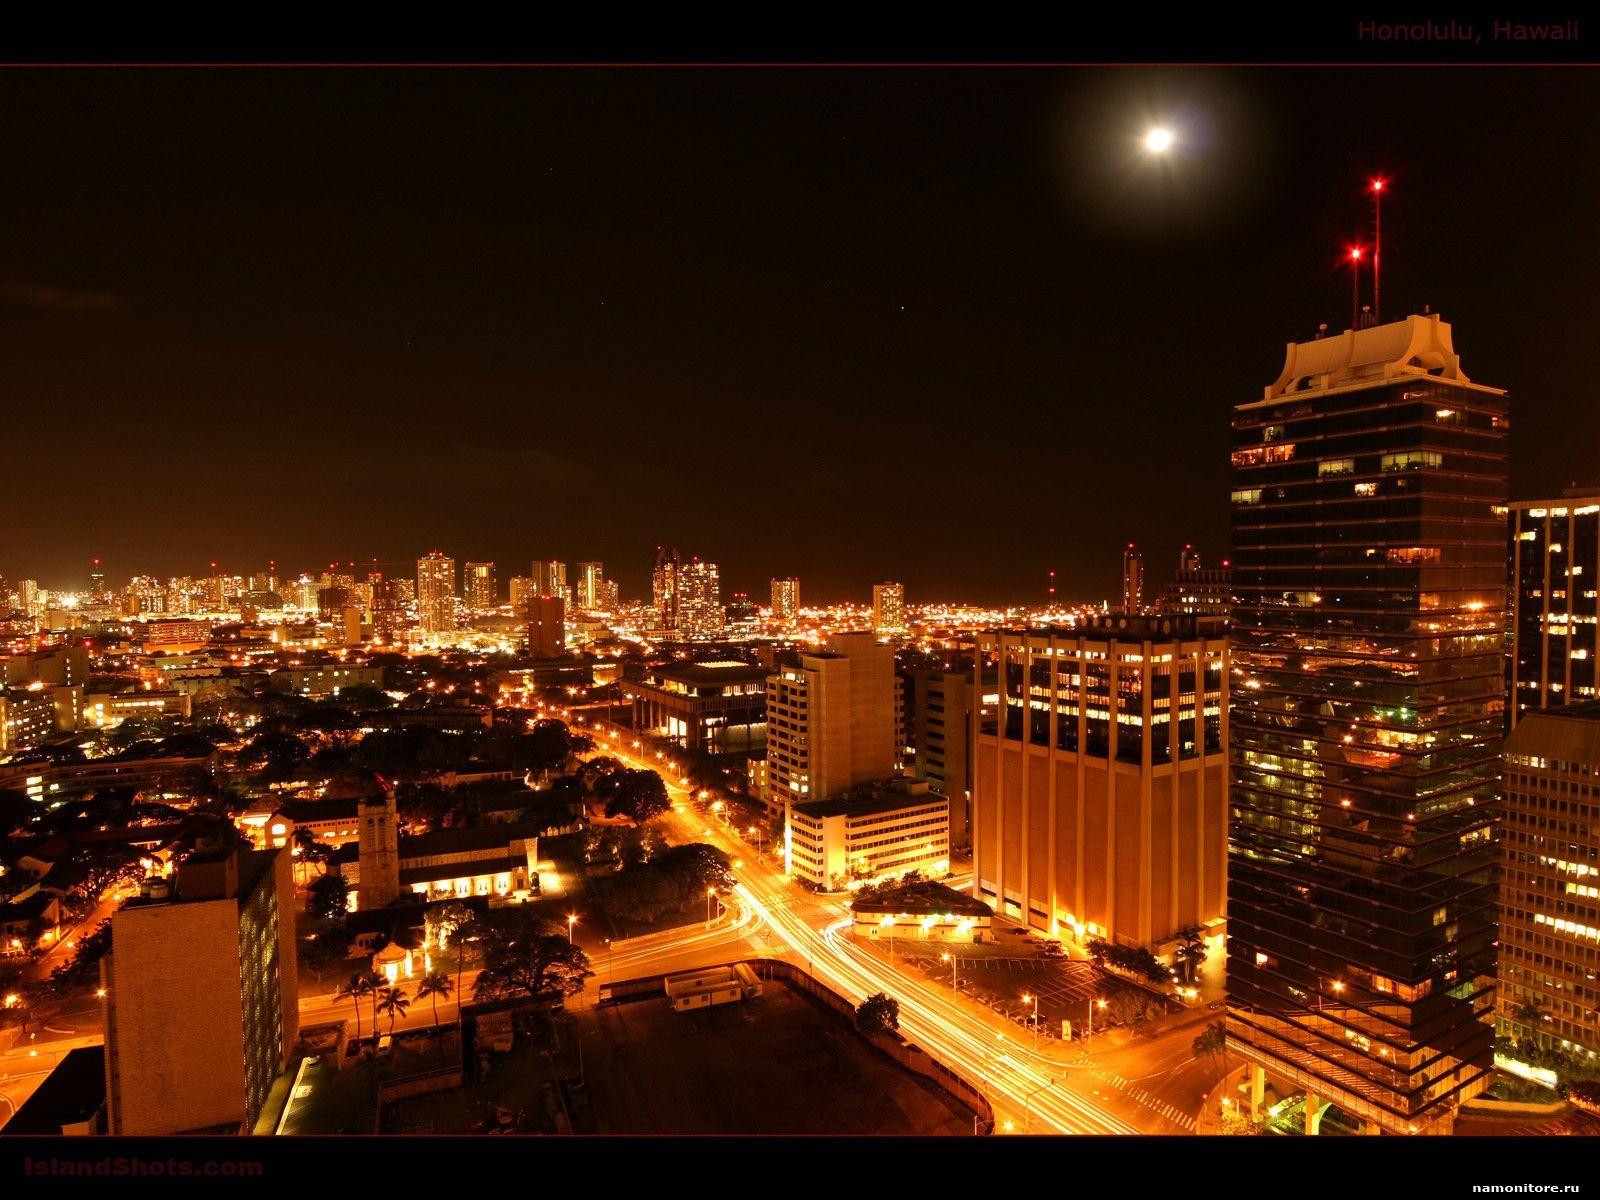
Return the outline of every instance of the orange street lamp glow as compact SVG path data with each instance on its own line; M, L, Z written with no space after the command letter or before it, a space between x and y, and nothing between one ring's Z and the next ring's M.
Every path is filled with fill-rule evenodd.
M1149 152L1155 154L1163 154L1171 148L1175 140L1174 134L1168 129L1161 127L1155 127L1146 132L1144 139L1144 148Z

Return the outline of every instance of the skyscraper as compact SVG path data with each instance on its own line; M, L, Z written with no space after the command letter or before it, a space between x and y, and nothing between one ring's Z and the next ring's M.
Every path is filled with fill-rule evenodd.
M705 562L697 558L678 565L676 576L676 633L684 641L708 641L723 637L725 612L721 601L719 568L716 563Z
M292 866L289 849L253 851L195 851L178 867L175 891L159 890L127 903L111 918L112 948L100 961L104 997L108 1130L116 1135L159 1135L206 1131L250 1132L276 1076L284 1070L299 1035Z
M879 637L904 634L907 629L903 584L895 582L887 582L874 585L872 608L872 629Z
M678 576L681 561L677 550L658 546L655 550L652 567L652 601L655 612L656 625L661 629L675 632L677 628Z
M1597 664L1600 660L1600 598L1600 491L1576 490L1563 499L1513 502L1510 506L1512 571L1510 628L1512 637L1510 694L1512 727L1527 713L1597 697Z
M535 560L532 564L532 576L535 595L558 596L568 600L568 586L566 564L560 561L550 560Z
M469 562L464 565L464 598L468 609L477 612L491 611L498 603L498 590L495 564L491 562Z
M1504 694L1505 505L1507 404L1504 392L1470 382L1453 348L1450 327L1434 314L1289 345L1283 370L1261 399L1239 404L1233 415L1234 583L1227 1043L1251 1065L1251 1105L1301 1096L1307 1132L1330 1120L1402 1133L1449 1130L1456 1106L1488 1085L1491 1060L1496 892L1494 830Z
M1138 550L1135 544L1130 542L1123 551L1122 570L1122 587L1121 610L1127 613L1137 613L1142 610L1144 569L1142 553Z
M601 606L600 602L604 578L603 564L599 562L586 562L578 564L578 574L576 588L576 604L579 609L586 612L597 611Z
M453 631L456 627L455 601L456 597L456 572L454 560L436 550L418 561L416 599L418 621L425 639L435 640L442 634Z
M792 623L798 615L800 606L800 581L796 578L775 578L770 581L771 595L771 616L774 621L785 623Z

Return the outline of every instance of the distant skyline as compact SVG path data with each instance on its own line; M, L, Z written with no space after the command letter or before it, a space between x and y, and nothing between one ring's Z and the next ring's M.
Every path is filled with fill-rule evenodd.
M1512 495L1537 496L1592 476L1600 407L1587 402L1590 286L1600 262L1591 227L1600 163L1580 149L1600 134L1600 80L1589 70L1132 69L9 70L0 74L0 145L9 169L0 202L0 319L9 470L0 574L80 587L97 553L112 577L262 570L270 557L292 572L344 555L411 563L429 548L499 564L502 581L535 557L604 561L626 597L646 594L651 548L664 543L722 564L725 590L763 600L768 577L798 575L807 598L861 598L881 579L904 581L909 601L1042 602L1050 568L1066 601L1115 596L1122 545L1139 542L1152 595L1169 579L1183 541L1214 563L1227 553L1228 410L1277 374L1283 343L1349 324L1349 283L1340 252L1366 226L1361 184L1374 171L1393 180L1385 211L1384 316L1432 307L1452 323L1468 375L1512 392ZM1140 163L1129 148L1151 118L1177 130L1176 168Z

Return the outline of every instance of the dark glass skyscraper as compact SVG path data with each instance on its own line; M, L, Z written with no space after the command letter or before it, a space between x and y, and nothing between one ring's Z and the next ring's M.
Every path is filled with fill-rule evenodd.
M1461 369L1448 325L1430 314L1289 346L1284 370L1262 399L1237 406L1233 414L1233 660L1228 938L1229 1042L1251 1065L1251 1104L1291 1112L1302 1093L1307 1131L1341 1127L1424 1133L1448 1129L1457 1103L1486 1087L1491 1064L1496 882L1492 828L1499 786L1498 748L1503 729L1507 400L1502 391L1471 383Z
M1528 712L1596 699L1600 633L1600 493L1588 488L1556 500L1519 502L1511 506L1512 640L1510 692L1512 726Z

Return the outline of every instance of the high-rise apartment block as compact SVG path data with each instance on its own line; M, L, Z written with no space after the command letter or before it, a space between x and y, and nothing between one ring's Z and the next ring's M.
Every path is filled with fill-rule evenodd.
M1597 697L1597 667L1600 657L1600 489L1577 490L1560 500L1519 501L1510 505L1511 539L1511 591L1510 722L1514 726L1526 713Z
M498 604L498 590L495 564L491 562L470 562L465 564L463 572L465 605L468 609L475 612L483 612L493 610Z
M537 560L532 563L532 576L535 593L539 595L557 596L569 600L567 571L565 562L550 560Z
M604 568L601 562L585 562L577 565L576 604L579 610L586 612L598 611L601 607L601 598L604 580Z
M198 1132L251 1132L274 1080L286 1067L299 1033L291 854L285 850L194 852L178 868L174 890L165 881L147 887L147 895L124 905L111 919L112 947L100 962L104 999L108 1132L121 1135L161 1135Z
M1302 1107L1308 1133L1328 1123L1405 1133L1447 1131L1458 1105L1490 1082L1497 909L1495 828L1505 703L1504 650L1507 397L1469 380L1438 315L1422 315L1289 346L1279 379L1233 413L1233 686L1228 921L1228 1045L1250 1065L1254 1107L1273 1095Z
M681 561L676 549L657 546L654 554L652 568L652 600L657 628L674 633L678 626L678 577Z
M725 612L721 599L720 576L717 564L696 559L678 564L676 587L676 634L683 641L710 641L719 639L724 635Z
M872 607L872 631L880 637L903 635L908 629L903 585L896 582L886 582L874 585Z
M432 552L417 562L416 602L418 622L425 639L433 640L456 629L456 567L453 559L439 552Z
M974 711L973 817L974 897L991 900L997 913L1052 935L1166 951L1184 928L1219 929L1225 907L1226 867L1228 652L1222 619L1116 613L1074 628L1011 629L979 636L979 667L988 658L998 669L1001 705L997 726L987 729Z
M771 617L774 621L787 624L792 622L798 617L800 606L800 581L796 578L775 578L770 581Z
M1143 608L1144 566L1142 554L1133 543L1129 543L1124 550L1122 560L1122 585L1120 611L1127 613L1140 613Z

